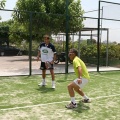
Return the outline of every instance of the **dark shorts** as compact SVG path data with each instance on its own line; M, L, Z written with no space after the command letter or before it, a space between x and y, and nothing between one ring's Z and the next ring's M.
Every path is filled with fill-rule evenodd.
M42 70L46 70L45 62L41 62L40 69ZM54 69L53 66L53 64L50 65L52 66L48 69Z

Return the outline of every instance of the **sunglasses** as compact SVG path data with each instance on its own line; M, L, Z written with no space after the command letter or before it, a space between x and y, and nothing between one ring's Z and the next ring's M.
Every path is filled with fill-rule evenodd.
M69 53L68 55L70 56L74 54L75 53Z

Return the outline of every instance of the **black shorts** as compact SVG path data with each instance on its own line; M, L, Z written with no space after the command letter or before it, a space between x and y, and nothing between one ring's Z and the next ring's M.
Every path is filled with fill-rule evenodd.
M45 65L45 62L41 62L40 69L42 70L46 70L47 69ZM52 66L48 69L54 69L53 66L53 64L50 65Z

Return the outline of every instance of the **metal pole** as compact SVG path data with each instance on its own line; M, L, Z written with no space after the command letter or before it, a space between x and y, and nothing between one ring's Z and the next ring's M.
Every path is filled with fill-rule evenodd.
M107 41L106 54L106 66L108 66L108 60L109 62L108 58L109 60L108 55L108 51L109 53L108 49L109 39L109 28L107 31Z
M100 60L99 62L100 58L100 43L99 45L100 39L100 0L99 0L98 11L98 34L97 47L97 72L99 72L99 66Z
M69 3L68 0L66 0L66 59L65 64L66 62L65 67L65 73L68 73L68 53L69 39L69 33L68 35L69 31L69 20L68 7Z
M92 35L92 31L91 29L91 33L90 40L91 44L93 44Z
M72 36L72 47L74 47L74 33Z
M100 42L101 44L102 32L102 20L101 18L101 26L100 24L101 28L100 38ZM103 6L102 8L101 11L102 9L101 17L102 19L103 18Z
M78 57L80 57L80 45L81 35L81 31L79 31L79 35L78 44Z
M64 40L65 42L64 38L64 34L63 37L63 53L65 49L64 48Z
M32 12L30 12L30 18L29 23L30 21L29 26L29 34L30 38L29 45L29 74L31 77L32 70L32 66L31 61L32 63L32 56L31 58L32 54Z

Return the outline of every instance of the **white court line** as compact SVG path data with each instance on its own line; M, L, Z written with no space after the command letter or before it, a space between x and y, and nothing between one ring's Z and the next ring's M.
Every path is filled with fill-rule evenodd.
M55 102L42 104L33 105L20 107L9 108L5 109L0 109L1 110L5 111L10 110L14 110L28 108L37 107L47 105L56 104L69 102L71 101L62 101L60 102ZM95 98L91 98L91 100L93 100L105 98L113 97L120 96L120 94L116 94L114 95L104 96L100 96ZM77 100L75 101L79 101L81 100Z
M111 78L99 75L93 74L91 75L97 76L108 79L115 80L120 80L120 79Z

